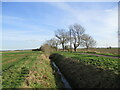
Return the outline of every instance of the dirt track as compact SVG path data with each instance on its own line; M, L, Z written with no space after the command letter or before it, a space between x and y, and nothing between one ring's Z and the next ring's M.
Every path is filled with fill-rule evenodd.
M118 58L120 57L114 56L109 56L105 55L93 54L83 53L79 53L81 54L92 55L97 56L101 56L114 58Z

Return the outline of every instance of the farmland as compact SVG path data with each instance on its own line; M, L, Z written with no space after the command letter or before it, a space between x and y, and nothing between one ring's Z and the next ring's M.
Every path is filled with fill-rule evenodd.
M74 88L118 88L119 78L118 58L111 57L97 56L93 55L81 54L82 53L81 51L75 52L57 51L51 53L50 57L41 51L32 51L28 50L24 51L6 51L2 53L2 72L3 70L2 77L2 87L5 88L57 88L63 88L64 86L63 81L62 83L61 78L58 74L55 68L51 65L51 61L55 62L55 63L58 67L64 76L70 84L71 87ZM95 52L90 52L86 51L86 53L93 53ZM116 54L111 54L114 55Z
M59 90L64 89L73 90L77 88L120 88L120 53L119 55L120 49L120 28L118 31L118 11L120 11L120 3L114 2L119 0L108 0L104 2L99 0L99 2L96 0L87 2L88 0L83 1L81 0L76 0L71 2L71 0L57 0L54 2L50 0L39 0L27 0L24 2L18 2L21 0L14 2L11 0L1 0L1 12L2 10L1 18L2 22L1 29L0 37L1 35L0 54L0 88L7 89L39 89L52 89Z
M119 78L119 73L118 62L118 58L107 57L101 56L97 56L82 54L78 53L62 52L59 51L52 55L51 56L53 61L57 64L61 71L66 77L70 83L72 87L77 88L109 88L115 88L120 86L118 86ZM76 78L73 78L74 77Z
M58 88L63 87L62 81L61 83L56 75L54 78L54 75L53 71L51 67L50 61L42 52L38 51L7 51L2 53L2 69L3 73L2 82L2 87L5 88Z
M68 57L79 60L81 62L87 64L91 64L105 69L109 69L114 71L118 71L118 58L114 58L101 56L96 56L83 54L77 53L76 53L62 52L58 52L67 57Z

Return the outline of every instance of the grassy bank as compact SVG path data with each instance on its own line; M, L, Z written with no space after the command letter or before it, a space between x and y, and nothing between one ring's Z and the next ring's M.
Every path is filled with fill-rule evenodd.
M61 71L70 83L73 88L115 88L120 86L118 86L119 82L119 78L117 70L118 70L118 61L117 59L113 59L104 57L97 57L89 55L78 55L74 53L63 52L59 52L60 54L55 54L51 55L52 59L57 65L60 69ZM60 55L61 53L63 55Z
M11 52L7 52L2 54L2 67L3 72L2 83L2 87L5 88L57 88L55 89L64 87L63 86L62 82L60 80L59 76L55 75L54 76L54 72L51 66L50 60L41 52L37 51L23 51L19 52L13 51Z

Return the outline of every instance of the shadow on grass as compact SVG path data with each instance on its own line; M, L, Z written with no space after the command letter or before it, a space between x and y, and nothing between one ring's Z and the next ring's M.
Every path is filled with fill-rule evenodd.
M73 88L120 88L119 84L120 76L117 74L115 74L109 70L102 69L92 65L87 65L83 63L78 60L75 60L71 58L66 58L63 56L59 54L52 54L50 57L51 60L55 62L55 63L59 68L60 70Z

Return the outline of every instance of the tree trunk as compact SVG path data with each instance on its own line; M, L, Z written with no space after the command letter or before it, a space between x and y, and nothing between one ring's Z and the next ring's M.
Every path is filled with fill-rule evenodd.
M89 46L86 42L86 47L88 50Z
M88 46L85 47L88 49Z
M76 50L78 46L77 47L75 43L74 46L74 50L76 53Z
M62 46L64 52L64 43L62 43Z
M74 47L74 51L76 52L77 47Z
M86 44L87 50L89 48L88 44L87 46Z
M58 51L58 45L56 43L56 51Z

